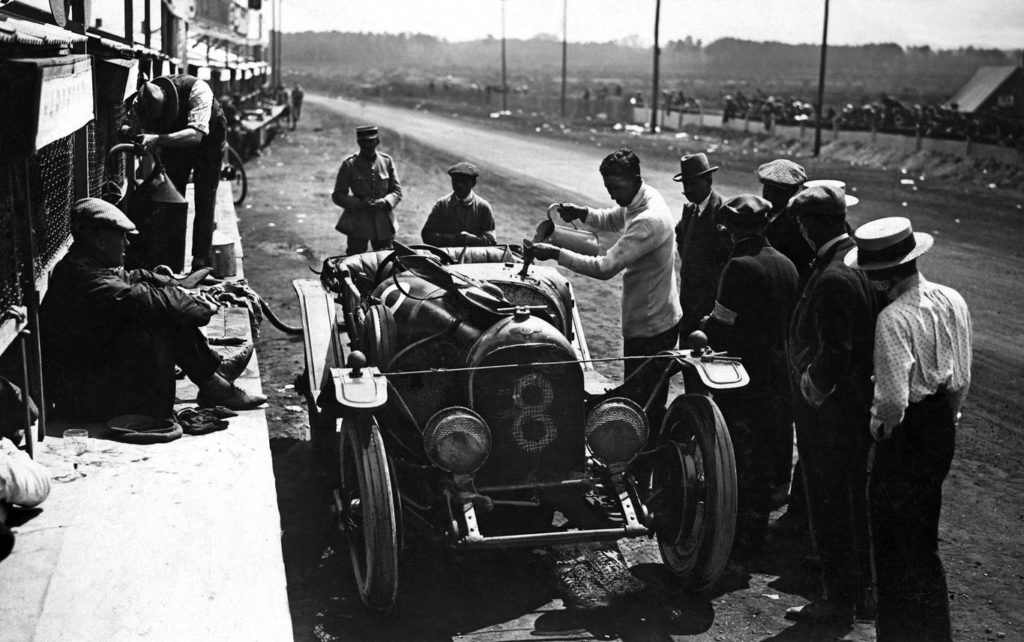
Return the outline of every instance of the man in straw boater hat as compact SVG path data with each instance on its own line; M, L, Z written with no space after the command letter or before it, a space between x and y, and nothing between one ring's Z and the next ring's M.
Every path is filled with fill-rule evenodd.
M972 329L970 313L962 296L953 289L927 281L917 268L917 259L933 246L931 235L914 232L909 219L891 216L864 224L853 233L856 246L845 258L846 265L862 270L890 302L879 314L874 341L874 395L869 426L875 442L869 455L869 506L872 549L878 593L877 639L882 642L893 640L952 640L946 578L938 550L938 527L941 509L941 487L951 465L955 447L955 428L971 381Z
M334 228L347 236L346 254L356 254L366 251L369 245L375 250L390 249L398 227L394 211L403 196L402 188L392 156L376 150L380 142L378 126L356 127L356 139L360 151L346 158L340 166L332 195L332 201L344 210Z
M680 333L681 343L685 344L690 333L697 328L702 318L711 312L721 271L733 246L725 228L723 199L713 188L713 174L719 167L710 165L707 156L701 153L682 156L680 160L681 171L672 178L682 184L684 195L689 202L683 209L681 220L675 229L678 252L681 259L679 297L683 312Z
M737 532L730 559L738 569L753 561L763 548L770 512L770 485L772 461L766 454L770 449L770 439L780 431L778 424L790 423L789 386L786 375L785 341L790 317L798 294L799 278L793 263L769 244L763 233L769 221L770 202L753 194L743 194L725 201L725 224L734 246L722 272L712 313L702 324L711 346L742 359L750 377L750 384L742 389L717 391L715 397L725 418L735 447L738 490Z
M792 198L787 210L816 256L791 318L787 346L792 405L798 443L801 475L793 484L806 498L806 513L799 517L805 525L808 517L820 564L821 600L786 611L788 620L850 622L856 617L871 619L869 594L871 574L867 527L866 466L870 437L867 429L870 417L875 319L884 302L864 273L847 266L843 259L855 247L846 230L847 203L841 190L832 185L807 188ZM801 505L798 498L792 498L786 515Z
M213 231L215 227L215 208L226 136L226 119L220 103L215 99L212 89L206 82L188 74L159 77L144 84L137 93L132 104L132 112L143 131L142 144L147 150L158 146L167 175L177 190L184 196L191 173L195 189L195 205L192 244L192 270L210 266Z

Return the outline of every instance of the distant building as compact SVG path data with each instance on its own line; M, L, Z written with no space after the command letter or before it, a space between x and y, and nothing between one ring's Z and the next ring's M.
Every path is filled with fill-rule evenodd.
M978 68L973 76L944 104L951 107L955 105L958 112L969 114L997 110L1010 113L1024 119L1024 69L1017 66L984 66Z

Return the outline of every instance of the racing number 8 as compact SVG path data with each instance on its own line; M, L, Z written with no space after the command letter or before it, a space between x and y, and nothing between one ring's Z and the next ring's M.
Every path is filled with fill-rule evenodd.
M513 400L518 412L513 423L513 437L518 445L526 452L534 453L542 451L554 441L556 436L556 428L548 410L553 400L553 387L548 379L536 372L529 372L518 379L513 394Z

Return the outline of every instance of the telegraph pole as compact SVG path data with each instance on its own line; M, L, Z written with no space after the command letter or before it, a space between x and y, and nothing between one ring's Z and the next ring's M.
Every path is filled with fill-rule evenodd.
M568 0L563 0L563 30L562 53L562 67L561 90L560 115L564 119L566 115L566 96L567 74L567 6Z
M507 77L506 54L506 40L505 17L505 0L502 0L501 5L502 30L501 49L501 62L502 84L502 111L508 111L508 100L507 96L508 92Z
M653 92L651 104L650 130L652 134L657 133L658 105L659 93L659 60L660 56L659 41L659 34L660 12L661 0L656 0L656 8L654 30L653 65Z
M829 0L825 0L824 7L824 21L820 60L818 90L817 97L814 148L813 152L815 157L820 156L821 140L821 133L823 114L824 90L826 67L827 41L829 10Z

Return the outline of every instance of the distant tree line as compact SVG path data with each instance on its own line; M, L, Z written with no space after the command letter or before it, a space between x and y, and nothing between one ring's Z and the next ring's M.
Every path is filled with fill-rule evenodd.
M490 37L470 42L452 42L422 34L386 34L323 32L303 32L283 35L284 65L294 70L371 84L460 77L483 88L500 82L500 40ZM819 48L814 44L791 44L724 38L706 44L690 37L663 44L661 88L682 91L709 104L720 103L725 94L744 89L812 101L817 79ZM947 50L884 44L829 47L828 82L829 100L838 104L866 102L884 93L912 103L941 103L980 66L1018 64L1015 52L971 47ZM651 49L639 46L634 38L616 42L570 44L568 53L570 85L576 93L606 84L624 86L630 93L650 91ZM509 40L506 47L509 81L542 93L556 91L560 82L561 42L556 36L544 35L528 40Z

